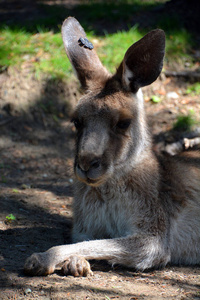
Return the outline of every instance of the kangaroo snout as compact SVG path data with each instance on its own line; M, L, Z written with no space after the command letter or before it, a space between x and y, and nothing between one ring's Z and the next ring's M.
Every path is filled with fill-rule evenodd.
M75 173L78 179L87 183L88 184L93 184L97 182L102 176L104 172L103 173L102 163L102 159L98 157L96 157L90 154L90 155L79 156L77 159L75 166Z
M83 172L87 172L91 170L92 169L98 169L100 167L101 163L101 158L95 157L91 156L93 155L88 155L86 156L82 156L78 158L78 166Z

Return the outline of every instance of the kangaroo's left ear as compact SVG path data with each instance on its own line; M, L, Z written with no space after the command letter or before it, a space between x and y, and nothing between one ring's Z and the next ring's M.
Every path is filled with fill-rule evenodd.
M81 84L82 88L86 90L100 83L105 81L109 75L108 71L106 69L102 64L96 52L93 48L92 43L87 40L85 31L78 21L72 17L68 17L64 22L62 26L62 36L66 52L69 59L76 72L78 78Z
M150 84L156 80L160 73L162 69L163 65L163 61L165 50L165 35L163 30L157 29L150 32L137 42L132 45L127 51L122 62L117 71L117 75L121 77L122 83L125 89L129 91L136 92L139 88Z

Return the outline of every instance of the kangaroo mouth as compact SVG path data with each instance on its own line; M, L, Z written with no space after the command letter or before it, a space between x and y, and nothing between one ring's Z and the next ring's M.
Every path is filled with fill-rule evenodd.
M90 186L94 186L95 187L100 186L104 181L105 183L105 179L102 177L94 179L93 179L86 177L85 178L81 177L80 177L76 174L77 179L82 182Z
M99 186L102 182L102 180L94 179L87 178L86 184L87 183L88 185L95 186Z
M88 185L93 186L98 186L102 184L105 180L106 179L105 172L102 168L94 168L90 170L85 171L77 164L76 163L74 171L76 176L79 181L83 182Z
M100 186L104 181L105 183L105 176L101 176L94 178L90 178L92 177L87 176L87 174L84 174L84 177L82 173L81 175L80 172L76 172L75 170L75 174L78 180L90 186L94 186L95 187Z

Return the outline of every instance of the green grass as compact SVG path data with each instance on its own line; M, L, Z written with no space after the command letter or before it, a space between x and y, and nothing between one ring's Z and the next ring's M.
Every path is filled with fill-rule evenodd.
M174 130L179 131L190 131L192 128L197 122L192 115L192 113L191 113L187 115L182 115L178 116L177 120L174 125L173 128Z
M55 6L43 5L43 10L47 13L46 17L35 20L29 24L27 24L22 27L18 24L6 26L1 26L0 33L0 69L4 69L9 66L21 66L29 64L38 76L42 73L49 74L54 78L60 77L62 78L71 76L72 69L65 53L60 32L61 21L68 15L75 15L86 30L88 37L94 44L103 63L110 71L114 72L116 68L120 63L128 47L148 32L151 28L142 29L137 26L131 27L126 31L120 31L112 33L103 32L99 33L98 28L92 28L92 24L96 24L95 21L109 18L111 25L120 20L127 23L127 29L133 15L144 10L148 10L156 6L158 1L136 0L112 0L105 2L95 3L95 0L88 3L84 3L71 11L65 9L61 6ZM190 56L192 41L192 36L183 28L176 14L173 16L163 15L157 21L157 27L162 28L166 31L166 61L173 61L184 62L186 60L192 63L192 57Z
M9 28L5 28L1 33L0 44L0 65L4 67L6 66L21 65L26 63L30 63L37 74L46 73L56 77L65 77L71 75L72 69L65 53L60 33L46 32L41 32L36 34L32 34L23 30L13 30ZM126 51L131 44L141 38L145 34L135 26L128 31L124 31L111 34L107 34L103 37L96 36L91 33L88 34L89 39L93 42L97 49L99 56L103 63L112 73L120 63ZM167 37L166 56L168 60L177 60L178 56L180 60L185 55L187 55L188 47L188 35L184 32L177 32L179 33Z
M98 52L98 54L102 62L110 71L115 72L116 68L121 62L127 50L133 43L134 42L138 40L143 36L138 29L136 25L128 31L123 31L112 34L106 34L105 37L104 37L100 39L100 43L101 47L97 48Z
M12 214L8 214L10 215L6 216L6 220L9 222L15 221L16 219L16 217Z
M52 76L57 76L61 77L66 76L71 69L70 64L66 56L63 45L60 33L46 32L41 32L36 34L32 34L24 30L20 29L13 30L9 28L6 28L1 31L0 46L0 66L11 66L16 65L20 66L24 64L30 64L38 75L40 72L52 74Z
M21 61L21 56L25 55L26 53L33 54L31 53L34 49L30 52L30 47L25 48L25 46L29 43L31 36L31 34L19 30L13 31L15 30L10 30L8 27L1 31L0 46L0 64L3 65L7 65L7 66L16 64Z
M186 94L195 95L200 95L200 83L199 82L189 85L188 86L186 90Z
M28 33L23 30L13 30L6 28L1 32L0 47L0 65L2 66L21 65L25 63L30 63L38 75L40 72L52 74L52 76L64 77L71 74L72 69L65 53L60 33L46 32L42 32L35 34ZM135 27L126 32L120 32L113 34L108 34L103 37L94 36L92 33L88 33L88 37L96 46L100 58L105 65L110 71L114 71L117 65L119 65L128 47L135 41L142 37L138 29Z
M166 60L169 62L171 59L171 62L175 61L183 66L180 67L184 67L184 62L186 61L191 63L189 64L193 64L193 57L191 56L192 42L192 38L191 34L184 29L182 29L175 31L177 30L172 31L172 33L168 34L166 32Z
M170 59L172 62L175 61L183 65L185 61L189 62L192 64L193 63L193 59L191 55L191 50L194 45L194 40L192 35L189 31L185 29L184 25L180 19L179 15L176 13L170 15L168 14L164 14L160 16L157 21L157 26L165 31L166 37L166 59L169 63Z

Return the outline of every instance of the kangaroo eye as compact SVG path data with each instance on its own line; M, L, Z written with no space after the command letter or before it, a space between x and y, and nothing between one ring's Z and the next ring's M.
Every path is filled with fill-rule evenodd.
M129 127L131 123L131 119L126 119L124 120L120 120L117 124L117 128L125 130L125 129L129 129L127 128Z
M78 119L72 119L71 122L73 122L75 127L77 130L81 128L82 124L81 123Z

